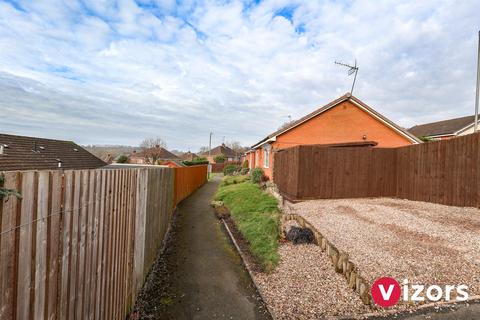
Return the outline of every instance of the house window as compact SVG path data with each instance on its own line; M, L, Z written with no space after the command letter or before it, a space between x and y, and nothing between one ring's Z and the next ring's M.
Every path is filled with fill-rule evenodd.
M263 163L264 161L263 166L265 168L269 168L270 157L270 153L271 147L268 143L267 146L266 144L263 150L264 152Z

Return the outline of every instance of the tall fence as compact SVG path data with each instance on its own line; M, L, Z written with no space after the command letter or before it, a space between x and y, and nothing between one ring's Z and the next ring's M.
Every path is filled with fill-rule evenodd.
M0 319L120 319L125 318L144 282L145 277L153 262L171 221L174 207L178 200L176 189L182 189L182 197L194 191L195 187L181 188L182 181L175 183L175 170L168 168L144 168L140 169L108 169L65 171L34 171L5 173L5 188L18 190L22 196L21 200L12 195L0 202ZM197 180L197 187L202 183Z
M277 152L274 156L274 181L283 195L292 200L368 197L394 197L459 206L480 206L480 134L473 134L452 139L396 148L344 147L331 148L318 145L297 146Z
M236 161L228 161L230 162L219 163L215 163L211 164L212 168L212 172L215 173L223 173L223 170L226 165L240 165L243 163Z
M199 165L195 166L175 168L175 203L179 202L185 198L205 183L207 179L207 165Z

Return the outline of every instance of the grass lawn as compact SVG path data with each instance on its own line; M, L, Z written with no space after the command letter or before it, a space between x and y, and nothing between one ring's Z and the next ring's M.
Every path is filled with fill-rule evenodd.
M235 222L240 232L249 243L251 252L263 268L267 272L272 270L277 264L279 260L278 248L279 230L279 212L277 207L278 203L274 197L261 190L259 186L248 181L243 182L239 181L228 185L224 183L220 186L214 199L222 201L231 213L232 218ZM224 179L233 180L231 176Z

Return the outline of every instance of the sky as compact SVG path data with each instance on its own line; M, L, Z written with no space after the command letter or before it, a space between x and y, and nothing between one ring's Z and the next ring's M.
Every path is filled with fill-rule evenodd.
M238 141L245 145L252 145L291 118L297 119L349 91L353 78L333 61L358 62L359 70L354 95L401 126L410 126L474 113L477 45L480 20L478 1L298 1L276 0L268 1L80 0L62 1L0 0L0 132L68 140L83 144L110 144L137 145L146 137L162 137L170 149L193 150L208 145L209 133L213 132L213 146L225 141Z

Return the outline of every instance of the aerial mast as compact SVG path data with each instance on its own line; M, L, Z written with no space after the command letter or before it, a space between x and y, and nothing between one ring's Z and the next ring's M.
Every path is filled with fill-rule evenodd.
M354 77L350 93L352 96L355 84L358 71L359 67L357 66L357 62L355 58L355 63L353 66L345 63L335 61L335 64L349 68L348 69L348 74L349 76L353 74L354 74Z

